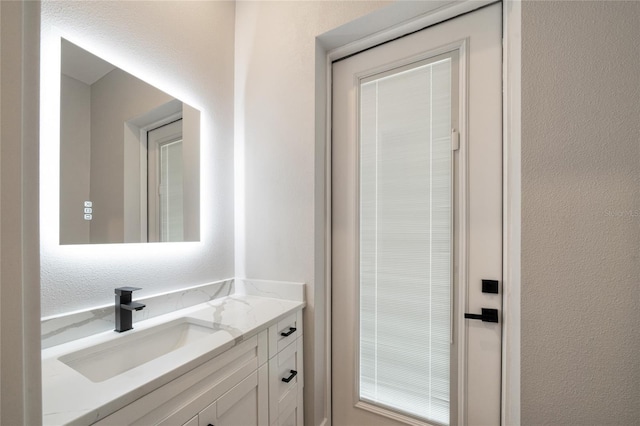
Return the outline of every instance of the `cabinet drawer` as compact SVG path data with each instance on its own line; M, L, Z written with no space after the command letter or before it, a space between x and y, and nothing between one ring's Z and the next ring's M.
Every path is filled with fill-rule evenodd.
M197 415L193 417L187 422L182 426L199 426L198 423L199 420Z
M282 320L275 325L269 328L269 358L273 357L279 352L292 343L299 337L302 335L302 311L298 311Z
M303 354L302 339L298 339L285 348L269 361L269 415L271 424L275 423L281 416L284 411L290 411L291 406L303 405L301 401L303 388Z
M277 420L271 423L271 426L282 426L286 425L289 426L296 425L303 426L303 400L302 383L295 385L289 389L279 401L278 411L275 415L277 416Z
M297 420L299 416L297 410L298 407L294 407L292 411L288 413L277 421L273 426L301 426L304 424Z
M222 426L231 425L254 426L262 425L266 424L268 417L268 408L267 403L268 397L267 388L268 376L267 365L264 365L245 379L214 402L201 411L198 416L199 420L198 426L207 426L211 425Z
M302 392L298 392L297 386L290 390L282 401L280 405L279 415L277 420L270 425L272 426L303 426L304 422L303 411L303 401Z

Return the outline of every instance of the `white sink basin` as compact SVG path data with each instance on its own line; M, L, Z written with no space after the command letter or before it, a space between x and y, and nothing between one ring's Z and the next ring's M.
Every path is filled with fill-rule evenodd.
M135 332L128 332L110 341L92 346L60 357L60 361L72 368L93 382L102 382L171 352L218 331L213 324L193 318L179 318L179 319L155 326L148 329Z

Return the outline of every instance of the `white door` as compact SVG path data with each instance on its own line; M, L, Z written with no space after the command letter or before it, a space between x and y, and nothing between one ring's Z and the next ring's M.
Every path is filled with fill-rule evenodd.
M183 164L183 136L182 118L149 131L147 136L148 148L148 242L167 242L184 241Z
M501 4L497 3L333 63L332 156L332 415L333 426L423 424L500 425L501 335L501 294L491 292L501 285L502 257Z

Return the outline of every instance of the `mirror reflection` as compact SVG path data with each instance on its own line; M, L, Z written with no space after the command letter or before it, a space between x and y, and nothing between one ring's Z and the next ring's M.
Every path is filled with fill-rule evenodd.
M199 241L199 166L200 112L192 107L77 46L62 39L60 115L60 244L91 244L190 241Z

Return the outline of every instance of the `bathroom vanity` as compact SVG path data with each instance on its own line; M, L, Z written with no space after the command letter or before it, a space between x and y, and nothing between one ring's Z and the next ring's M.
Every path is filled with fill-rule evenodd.
M303 361L302 310L305 302L244 294L235 294L135 323L134 329L123 333L105 332L65 343L43 350L43 424L152 425L222 426L227 425L303 425Z

